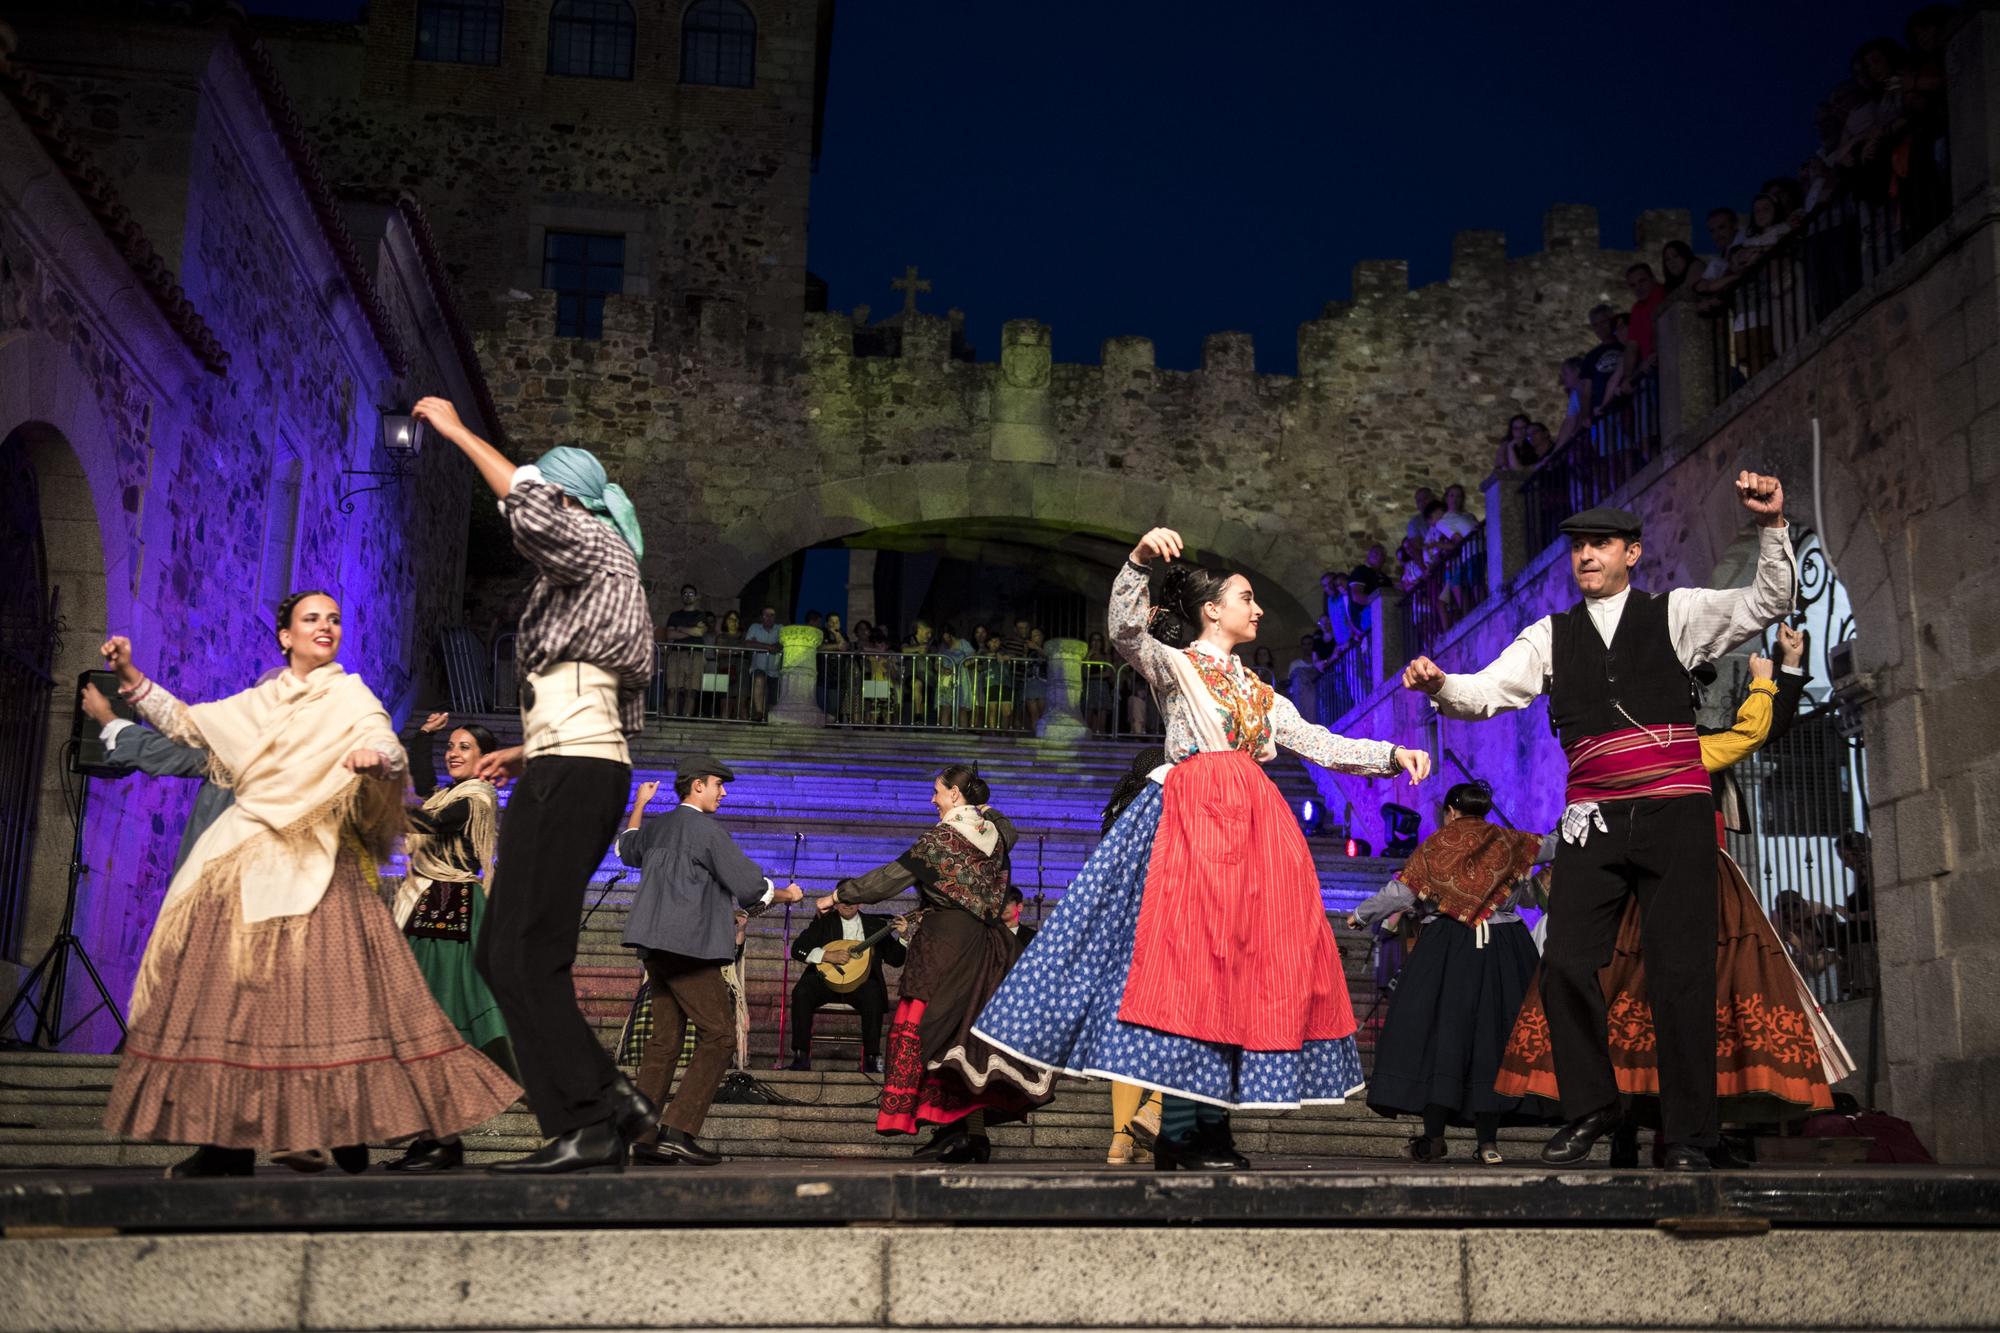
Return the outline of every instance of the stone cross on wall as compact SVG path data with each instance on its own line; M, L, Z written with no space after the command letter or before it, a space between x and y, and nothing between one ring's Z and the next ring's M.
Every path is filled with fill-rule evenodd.
M904 314L917 314L917 296L921 293L930 293L933 285L930 280L919 278L917 266L908 266L903 278L894 281L890 284L892 289L902 291L905 295Z

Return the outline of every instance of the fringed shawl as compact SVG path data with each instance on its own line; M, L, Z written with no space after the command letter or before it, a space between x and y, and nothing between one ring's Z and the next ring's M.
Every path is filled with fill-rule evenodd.
M914 875L925 898L940 899L987 921L999 920L1010 880L1009 850L1013 841L1011 825L985 807L965 805L954 808L897 860Z
M497 841L498 809L497 790L489 783L479 779L467 779L447 787L441 787L423 802L422 809L433 814L456 801L471 801L466 827L459 834L442 837L430 835L413 828L404 838L410 873L436 883L466 883L477 880L489 891Z
M196 893L233 893L242 914L232 956L240 980L251 981L268 974L288 933L299 931L330 885L344 830L350 830L370 858L385 860L403 823L397 783L361 778L341 765L358 748L397 757L401 751L387 714L364 682L335 663L320 667L303 680L287 670L225 700L186 707L183 732L190 731L234 785L235 801L197 841L169 887L135 987L132 1008L142 1010L153 986L183 956Z
M1438 829L1417 848L1399 875L1415 896L1436 903L1440 912L1468 925L1478 925L1499 910L1531 867L1542 841L1539 835L1496 825L1482 819L1458 818Z

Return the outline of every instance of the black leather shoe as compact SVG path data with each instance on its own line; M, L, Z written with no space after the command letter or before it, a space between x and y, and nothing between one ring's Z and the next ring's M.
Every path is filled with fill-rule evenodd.
M1713 1170L1708 1149L1691 1145L1678 1144L1667 1147L1661 1169L1671 1172L1694 1173L1705 1173Z
M431 1174L457 1169L464 1165L464 1147L461 1139L447 1142L419 1138L410 1144L402 1157L383 1164L385 1170L410 1174Z
M984 1164L991 1160L991 1145L989 1137L985 1135L964 1134L953 1139L938 1153L937 1160L943 1163L960 1164L967 1163Z
M920 1160L942 1159L944 1154L956 1149L960 1141L968 1137L968 1133L962 1125L946 1125L936 1129L929 1140L913 1151L913 1157Z
M660 1112L647 1097L642 1094L622 1071L617 1074L610 1093L613 1119L617 1128L627 1140L633 1140L649 1131L658 1119Z
M1629 1121L1620 1124L1613 1132L1610 1139L1609 1166L1615 1169L1635 1169L1638 1165L1638 1127Z
M1555 1133L1541 1151L1541 1158L1546 1164L1569 1165L1585 1160L1598 1139L1616 1128L1624 1118L1622 1108L1614 1104L1571 1121Z
M356 1144L332 1148L331 1155L336 1165L346 1174L360 1174L366 1172L370 1164L370 1150L366 1144Z
M634 1145L633 1159L641 1164L712 1166L723 1162L723 1156L702 1145L685 1131L665 1126L659 1128L657 1140L653 1143Z
M1725 1141L1706 1151L1711 1165L1717 1170L1740 1170L1747 1169L1752 1165L1751 1161L1739 1155Z
M1215 1156L1229 1158L1235 1169L1250 1169L1251 1163L1236 1147L1229 1119L1226 1114L1219 1122L1198 1125L1196 1135L1204 1150Z
M811 1072L812 1066L809 1056L803 1055L796 1055L787 1067L790 1072Z
M234 1149L205 1145L198 1148L192 1155L169 1167L164 1174L169 1179L207 1178L239 1176L245 1177L253 1175L255 1164L255 1151L251 1149Z
M559 1136L528 1156L490 1165L489 1171L511 1174L557 1174L604 1168L622 1171L626 1162L627 1140L612 1121L607 1120L571 1131Z
M864 1059L861 1066L861 1072L866 1075L879 1075L881 1071L881 1066L878 1058L869 1057Z
M1155 1169L1161 1171L1187 1170L1204 1171L1226 1171L1239 1169L1238 1164L1242 1159L1234 1153L1223 1155L1203 1146L1199 1132L1173 1140L1161 1135L1157 1140L1153 1151Z

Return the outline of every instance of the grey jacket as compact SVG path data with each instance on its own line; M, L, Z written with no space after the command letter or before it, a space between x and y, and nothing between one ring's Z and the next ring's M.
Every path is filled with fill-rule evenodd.
M173 866L176 873L201 835L233 801L233 790L208 780L209 756L205 750L172 741L150 727L134 724L120 729L105 757L110 765L156 777L202 778Z
M685 805L620 833L615 846L621 862L642 871L622 941L628 946L726 963L735 957L734 910L755 904L772 888L770 880L736 845L726 830L710 815L691 806Z

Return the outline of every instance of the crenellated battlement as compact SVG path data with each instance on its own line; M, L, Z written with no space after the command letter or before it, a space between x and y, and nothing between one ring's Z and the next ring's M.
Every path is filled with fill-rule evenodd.
M1066 501L1063 522L1119 527L1102 495L1149 496L1150 513L1208 495L1257 548L1281 546L1303 566L1352 560L1366 543L1399 534L1414 486L1478 482L1490 470L1497 433L1516 410L1560 423L1557 366L1587 345L1586 310L1602 299L1623 303L1622 269L1689 226L1684 211L1649 212L1637 222L1634 249L1603 249L1595 209L1567 204L1549 210L1540 251L1509 257L1500 233L1472 230L1454 237L1448 278L1413 288L1405 258L1356 264L1349 294L1299 326L1297 374L1258 373L1251 334L1231 330L1207 336L1197 369L1163 369L1145 336L1107 338L1094 363L1060 359L1061 329L1027 318L1006 323L992 360L965 359L963 314L929 315L910 305L882 320L866 310L806 314L794 371L745 355L741 308L714 301L692 313L663 299L608 298L601 340L557 339L552 294L508 302L498 331L482 335L482 351L512 430L525 441L579 440L622 462L643 511L676 514L653 571L666 578L705 543L771 526L759 518L801 492L860 485L871 498L832 526L889 523L913 469L996 465L1052 468L1064 486L1092 486L1099 502ZM965 494L912 501L926 517L993 502L964 479ZM1017 484L1047 488L1032 469Z

